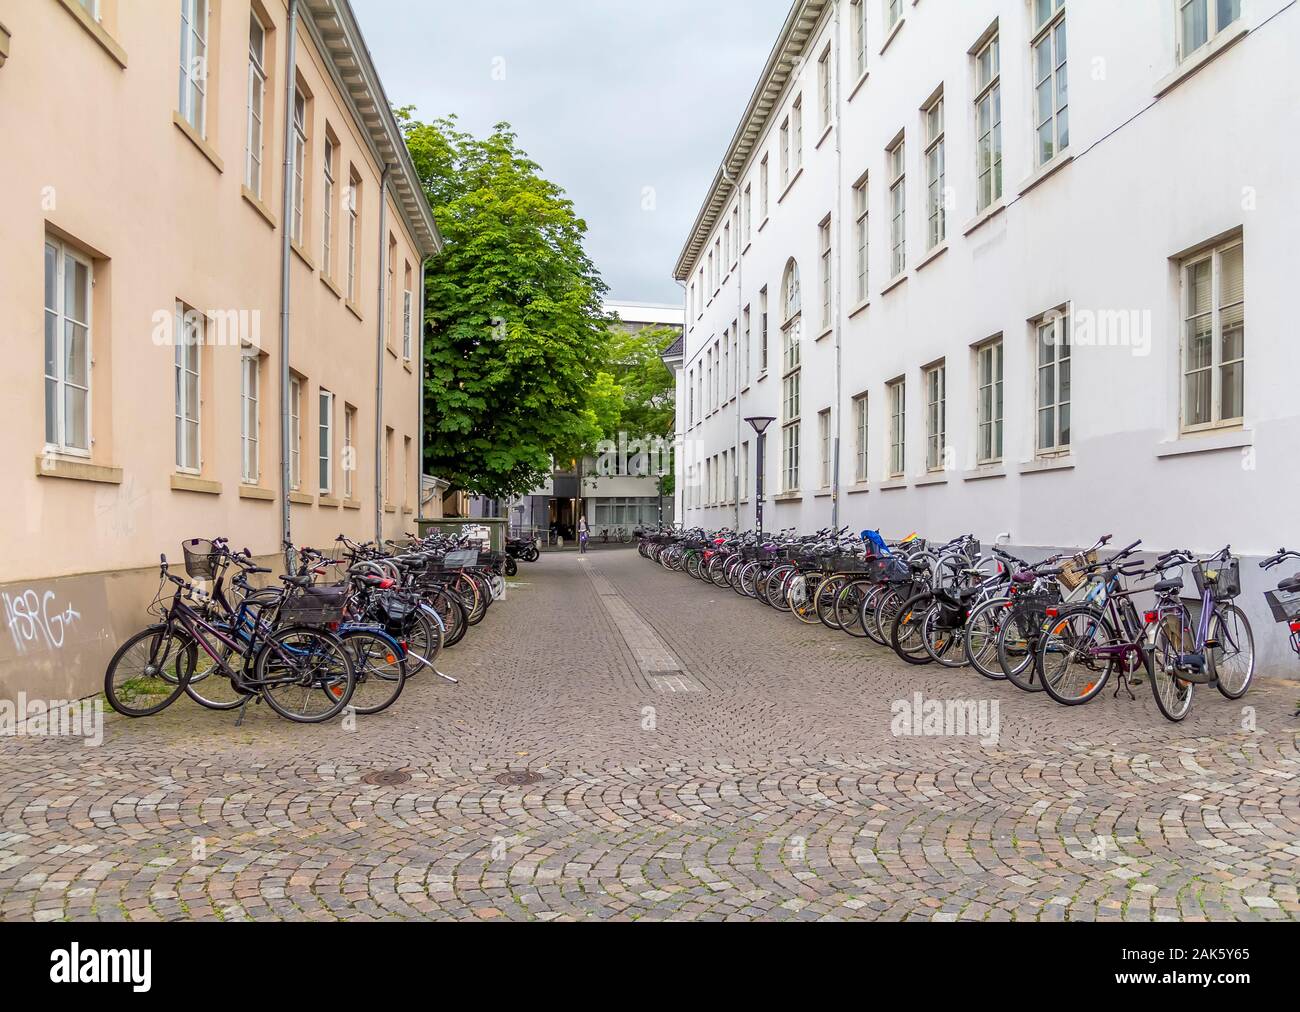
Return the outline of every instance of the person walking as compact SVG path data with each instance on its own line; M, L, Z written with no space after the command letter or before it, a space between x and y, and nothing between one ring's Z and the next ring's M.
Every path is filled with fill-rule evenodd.
M578 537L580 549L580 553L586 554L589 536L589 529L585 515L580 517L578 528Z

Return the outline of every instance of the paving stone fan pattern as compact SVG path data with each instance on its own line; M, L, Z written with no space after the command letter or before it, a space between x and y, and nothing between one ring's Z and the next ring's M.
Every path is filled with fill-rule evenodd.
M1067 708L966 671L909 667L884 650L657 568L629 550L551 557L522 569L509 594L443 663L459 687L416 676L393 711L343 726L293 726L263 707L252 709L244 726L183 699L159 717L132 721L109 714L102 747L86 749L79 740L0 739L0 919L582 919L1293 920L1300 916L1300 771L1294 685L1262 683L1237 704L1202 689L1188 722L1173 726L1161 718L1145 685L1134 701L1105 694L1084 708ZM893 704L916 695L998 704L997 742L973 736L895 736ZM531 785L500 782L513 771L541 777Z

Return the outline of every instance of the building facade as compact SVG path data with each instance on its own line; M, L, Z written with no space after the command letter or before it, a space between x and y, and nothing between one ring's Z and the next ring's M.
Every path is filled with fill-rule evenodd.
M421 266L442 242L347 0L0 0L10 42L0 74L0 133L7 141L0 172L0 271L6 365L0 385L10 424L0 455L12 497L0 553L0 694L74 698L99 690L106 662L120 641L150 621L144 609L157 590L159 553L178 563L182 539L221 536L267 560L279 559L283 539L329 548L340 532L361 540L409 531L419 502Z
M678 509L686 525L753 527L757 437L745 418L767 417L765 528L867 527L944 539L969 532L1029 548L1075 548L1107 533L1157 549L1219 550L1227 543L1246 558L1246 605L1263 661L1283 656L1260 596L1266 580L1249 561L1300 539L1292 506L1300 481L1285 451L1300 435L1288 294L1300 265L1300 193L1291 170L1300 106L1290 70L1300 49L1300 8L1284 0L968 0L795 0L675 267L685 291L686 343L678 385Z

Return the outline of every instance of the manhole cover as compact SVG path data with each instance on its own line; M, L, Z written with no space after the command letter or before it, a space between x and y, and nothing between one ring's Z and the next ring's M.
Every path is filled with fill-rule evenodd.
M543 777L537 773L530 770L526 771L513 771L501 774L495 778L497 783L507 786L528 786L542 781Z
M375 771L363 776L362 781L367 784L378 786L392 786L406 783L411 780L410 774L400 771L387 770L389 771Z

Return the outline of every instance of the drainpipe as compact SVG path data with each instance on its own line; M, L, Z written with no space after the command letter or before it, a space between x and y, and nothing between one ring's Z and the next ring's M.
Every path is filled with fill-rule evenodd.
M832 226L832 268L834 283L834 321L835 383L832 492L831 501L831 528L838 530L840 526L842 407L843 398L842 381L842 338L846 321L843 317L843 259L842 255L844 222L843 207L843 156L842 145L843 123L843 89L840 76L841 66L841 0L834 0L831 82L835 90L834 117L836 184L834 219Z
M385 347L387 268L388 249L386 217L387 211L387 183L391 166L385 164L381 172L379 223L378 305L377 320L377 368L375 406L376 418L375 441L375 542L380 545L383 540L382 526L384 509L383 494L384 466L386 462L383 454L384 441L383 395L384 389Z
M739 478L739 455L741 428L740 384L740 370L738 358L739 348L739 328L743 320L743 255L738 248L737 257L736 295L737 299L737 355L729 357L735 360L735 379L732 390L735 400L735 436L732 466L732 478L734 510L733 529L738 532L740 527ZM740 197L738 182L730 173L724 164L722 170L723 177L732 187L732 191L739 203ZM738 245L741 241L740 234L732 238Z
M417 358L418 367L419 425L417 447L417 532L419 529L419 521L423 520L424 500L423 487L424 463L425 414L424 343L425 293L426 261L422 259L420 264L419 279L418 319L417 336L418 345Z
M296 86L296 35L298 16L298 0L289 0L286 43L284 155L282 187L281 314L279 358L280 372L280 459L281 481L281 541L291 541L290 394L290 344L291 230L293 203L292 190L294 175L293 108Z

